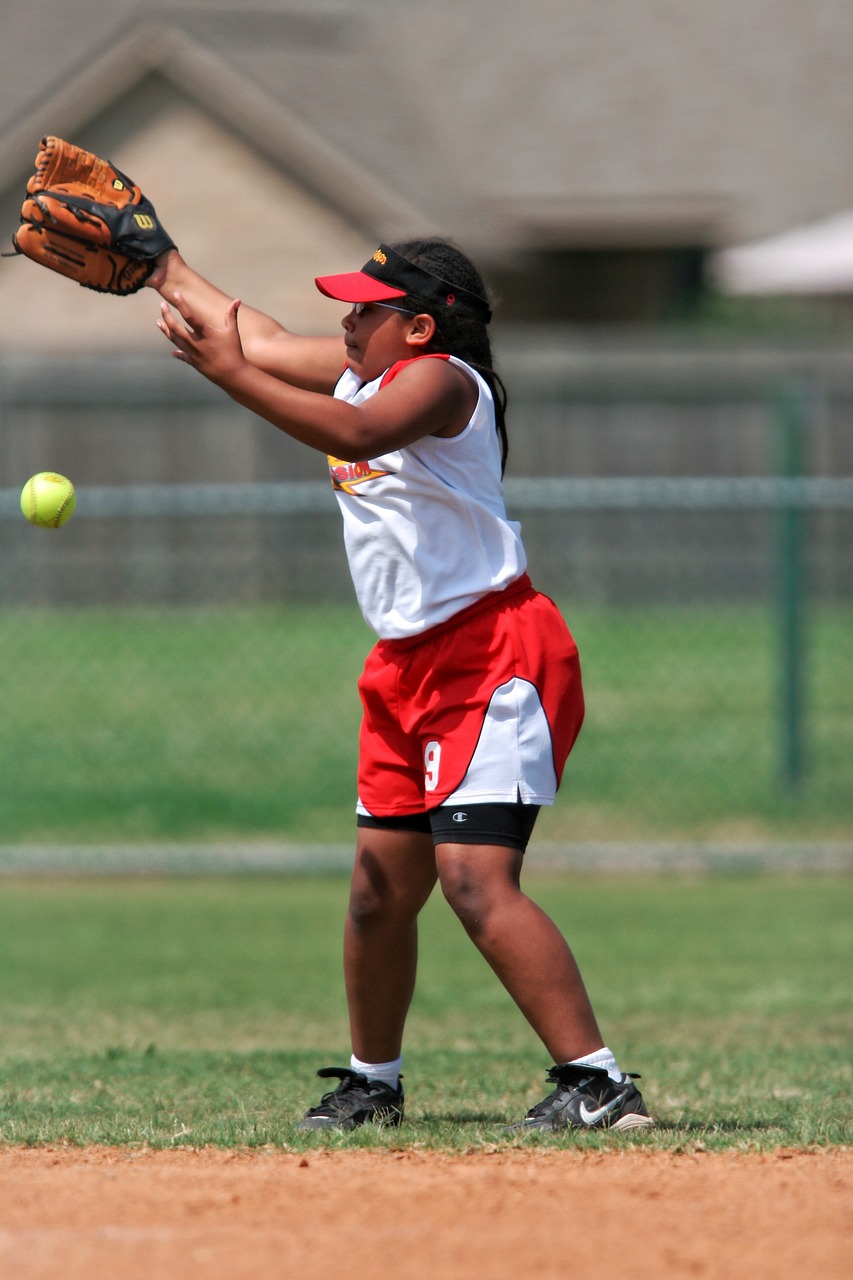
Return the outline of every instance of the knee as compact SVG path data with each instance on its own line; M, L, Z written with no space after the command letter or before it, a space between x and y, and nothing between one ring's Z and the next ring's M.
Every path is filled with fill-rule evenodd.
M351 925L358 931L368 930L392 918L396 917L400 910L399 896L387 882L377 877L354 875L350 890L348 909L348 917Z
M405 876L396 868L390 869L380 860L365 853L357 859L351 882L348 909L348 920L355 931L364 932L391 923L406 922L416 917L429 891L429 885L425 889L416 877Z
M446 900L470 935L474 936L484 928L490 909L490 895L476 869L464 864L455 863L441 870L440 877L441 889Z
M350 924L358 931L363 931L381 919L384 913L383 899L371 884L358 884L354 882L351 887L347 913Z

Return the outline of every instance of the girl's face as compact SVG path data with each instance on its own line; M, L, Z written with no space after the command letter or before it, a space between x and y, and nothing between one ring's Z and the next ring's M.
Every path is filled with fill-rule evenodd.
M430 317L404 311L389 304L372 303L354 304L342 321L346 351L347 366L364 381L370 381L379 376L395 362L416 355L423 350L425 333L424 320L431 321Z

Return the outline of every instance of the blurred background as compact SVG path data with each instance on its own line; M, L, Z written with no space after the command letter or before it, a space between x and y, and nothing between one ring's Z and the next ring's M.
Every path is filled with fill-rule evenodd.
M847 0L609 0L465 0L317 0L313 3L165 3L140 11L123 0L6 0L0 60L0 225L11 238L40 136L53 132L107 156L141 185L186 258L222 287L303 332L336 332L341 308L313 289L314 275L359 267L378 242L432 232L454 237L485 271L499 300L493 329L497 361L510 390L508 508L522 524L534 581L562 605L582 651L589 713L557 806L536 829L543 854L662 856L686 865L701 852L850 866L853 855L853 9ZM103 298L12 256L0 261L0 850L6 865L58 850L170 857L205 848L274 860L289 849L345 849L351 839L358 709L355 682L371 638L356 612L323 460L254 419L167 355L152 294ZM63 471L78 487L78 513L61 531L33 530L19 514L20 487L37 470Z

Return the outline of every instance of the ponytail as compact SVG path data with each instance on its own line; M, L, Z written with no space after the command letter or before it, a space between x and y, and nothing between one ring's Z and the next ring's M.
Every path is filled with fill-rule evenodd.
M488 385L494 399L496 426L501 448L501 474L505 471L508 454L508 438L506 424L507 391L494 366L491 345L485 317L489 315L491 302L485 282L470 260L451 241L433 238L404 241L391 246L396 253L457 291L452 308L412 292L400 301L420 312L433 316L436 328L428 350L458 357L477 371ZM466 296L470 296L474 305L466 305Z

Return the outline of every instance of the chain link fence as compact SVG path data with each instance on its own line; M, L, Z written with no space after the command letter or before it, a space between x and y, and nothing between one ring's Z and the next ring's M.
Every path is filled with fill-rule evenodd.
M21 848L134 849L348 847L353 824L358 672L372 639L355 610L333 494L317 476L323 462L189 381L151 380L132 364L118 391L75 374L77 401L57 431L48 397L36 402L26 376L6 382L4 478L0 493L0 842L7 862ZM853 836L853 478L844 472L850 448L849 394L820 395L796 382L749 388L560 386L539 378L516 402L508 506L523 527L534 580L562 605L581 649L589 713L556 807L542 814L536 836L544 847L788 848L851 851ZM78 512L61 531L32 529L19 513L20 484L41 468L61 470L78 483Z

